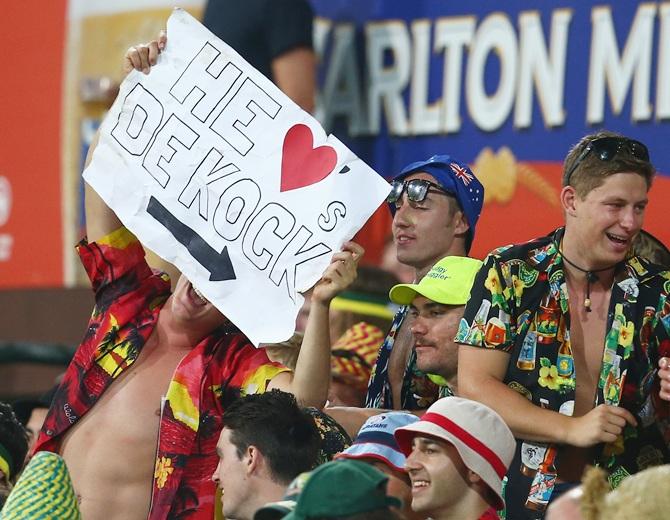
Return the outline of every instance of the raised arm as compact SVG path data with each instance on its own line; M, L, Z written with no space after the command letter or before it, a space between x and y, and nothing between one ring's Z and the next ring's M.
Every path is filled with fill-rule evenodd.
M330 380L330 361L331 351L329 325L329 311L330 303L335 296L350 285L356 277L358 263L364 252L361 246L353 242L348 242L343 245L343 249L333 256L330 264L313 290L309 315L300 352L296 364L295 372L291 375L284 373L280 374L271 381L267 388L276 388L293 393L298 401L304 406L324 407L327 398Z
M122 224L116 215L86 182L85 189L85 203L86 231L89 242L96 241L122 226ZM161 31L158 38L148 43L130 47L124 56L123 67L124 74L128 74L133 69L141 71L148 74L152 65L156 63L159 54L165 46L167 39L165 32ZM99 133L96 134L88 150L85 167L89 166L99 139Z
M85 206L86 228L87 239L92 242L96 241L122 226L121 222L116 215L88 183L85 183ZM99 133L96 134L88 150L85 166L88 168L99 139Z

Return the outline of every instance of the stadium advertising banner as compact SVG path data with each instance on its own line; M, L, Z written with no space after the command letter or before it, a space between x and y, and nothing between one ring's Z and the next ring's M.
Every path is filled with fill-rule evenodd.
M664 224L664 200L670 192L670 147L666 145L670 130L670 2L608 2L574 1L550 2L510 1L500 4L485 1L455 2L386 0L360 2L355 0L312 0L316 11L315 44L320 57L320 111L318 116L327 131L334 133L376 170L389 178L410 162L444 152L469 163L486 188L485 208L478 227L473 253L480 257L497 245L525 240L548 232L563 221L559 201L562 161L571 146L585 135L606 128L645 142L659 173L652 189L644 228L668 244L670 232Z

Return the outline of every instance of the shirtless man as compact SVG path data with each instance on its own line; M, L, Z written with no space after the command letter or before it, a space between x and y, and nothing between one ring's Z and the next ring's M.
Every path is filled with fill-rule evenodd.
M35 449L60 452L69 468L83 518L113 520L181 518L210 520L214 515L215 486L210 478L217 464L216 446L226 406L239 396L276 388L293 393L302 405L322 407L326 400L330 372L328 332L328 305L333 296L353 281L363 248L350 242L334 258L313 292L312 309L294 374L268 359L263 349L257 349L182 275L171 295L168 278L147 268L142 247L92 189L87 186L86 199L87 238L77 247L96 294L96 306L84 338L56 394ZM125 58L126 70L134 68L147 72L166 42L164 34L159 40L130 49Z
M584 137L566 156L561 197L566 226L532 242L493 251L477 276L456 341L460 343L458 378L461 395L485 403L502 415L517 439L516 458L507 475L507 518L541 518L548 502L579 480L585 465L598 463L609 472L611 485L616 486L624 477L651 465L668 463L668 413L670 377L667 320L670 308L665 302L667 272L643 258L629 255L629 250L642 225L654 170L644 144L608 131Z

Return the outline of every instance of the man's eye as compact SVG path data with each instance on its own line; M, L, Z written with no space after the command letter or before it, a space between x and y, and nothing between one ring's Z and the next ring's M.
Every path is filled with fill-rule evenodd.
M410 201L410 205L414 208L421 209L428 209L427 199L422 200L424 201L418 202L414 201Z

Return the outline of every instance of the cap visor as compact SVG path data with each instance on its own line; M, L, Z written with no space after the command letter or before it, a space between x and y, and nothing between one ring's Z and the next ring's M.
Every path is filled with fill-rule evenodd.
M392 287L389 293L389 297L391 301L400 305L407 305L411 303L416 296L417 292L418 284L399 284Z
M402 305L410 305L418 294L432 301L445 305L463 305L467 302L467 298L456 297L452 294L447 294L434 285L418 284L401 284L395 286L390 290L389 297L395 303Z

